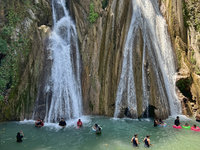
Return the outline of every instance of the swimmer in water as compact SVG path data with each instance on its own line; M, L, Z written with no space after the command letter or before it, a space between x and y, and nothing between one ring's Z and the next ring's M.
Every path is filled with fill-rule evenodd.
M92 128L95 130L99 129L98 128L98 124L95 124Z
M145 143L144 146L144 147L149 148L151 146L149 145L153 146L155 145L151 144L150 145L150 135L148 135L144 138L143 142Z
M155 128L158 124L159 126L158 119L157 117L154 121L154 126Z
M138 137L137 139L138 135L136 134L133 135L135 136L131 139L131 143L133 143L133 147L139 147L137 146L141 143L138 142Z
M80 118L77 123L77 126L80 127L82 126L82 123Z
M196 125L194 125L192 126L196 129L197 128Z

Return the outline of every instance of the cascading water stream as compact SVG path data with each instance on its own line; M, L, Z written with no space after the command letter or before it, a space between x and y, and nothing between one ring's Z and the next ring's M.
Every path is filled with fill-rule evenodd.
M160 11L156 0L132 0L133 9L131 22L125 46L124 50L122 70L118 88L115 108L115 112L114 117L119 117L119 114L124 103L128 102L128 110L134 109L134 113L131 115L137 117L137 102L135 90L133 67L132 63L134 59L133 45L136 32L139 30L141 30L143 41L143 50L142 71L143 103L143 112L146 108L148 117L149 96L149 92L147 88L147 76L145 71L146 61L146 54L148 53L150 61L153 65L153 70L156 75L157 86L159 87L159 91L161 99L161 103L167 107L169 103L170 110L171 115L177 114L181 111L180 107L180 103L177 98L175 90L175 67L172 48L170 39L167 31L167 27L166 22ZM127 93L127 97L123 98L123 93ZM160 72L162 74L163 82L160 76ZM159 73L158 68L161 69ZM169 101L165 101L166 98ZM167 112L169 109L166 108ZM164 89L163 85L164 84Z
M51 104L49 105L47 99L46 104L46 112L45 121L48 122L58 121L62 117L66 119L76 118L82 115L82 95L81 91L80 68L80 60L78 44L76 29L75 25L71 18L70 19L69 13L65 6L65 0L53 0L52 3L54 26L50 39L50 43L49 47L52 52L53 63L51 72L51 89L52 93ZM63 16L59 16L62 9Z

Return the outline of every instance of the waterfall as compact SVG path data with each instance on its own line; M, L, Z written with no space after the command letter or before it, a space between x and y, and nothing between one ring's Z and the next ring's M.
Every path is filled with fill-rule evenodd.
M133 50L136 31L141 30L142 37L143 41L142 74L142 85L138 85L143 87L143 113L146 108L148 117L149 96L149 92L147 86L147 75L145 71L146 63L146 55L148 54L150 60L153 65L153 71L156 76L157 85L159 88L159 94L161 98L161 102L164 106L168 106L170 107L165 109L170 113L167 115L173 115L181 113L180 104L177 98L175 90L175 78L176 80L175 71L175 67L173 55L173 51L169 35L168 34L166 21L160 12L158 5L157 0L132 0L133 9L131 22L127 37L126 42L124 49L122 70L117 92L116 102L115 109L114 117L119 117L121 109L125 106L122 105L127 104L128 110L133 110L132 115L135 118L137 118L137 102L135 90L134 75L133 68L134 54ZM168 101L164 100L167 99Z
M76 29L75 25L71 18L70 19L69 13L65 5L65 0L52 0L53 19L54 23L52 34L50 38L50 42L49 49L51 49L52 53L53 62L51 72L51 84L50 82L52 94L51 102L50 105L46 99L46 112L45 121L48 122L58 121L62 117L66 119L76 118L82 115L82 98L81 87L80 72L81 74L80 65L80 58L78 44Z

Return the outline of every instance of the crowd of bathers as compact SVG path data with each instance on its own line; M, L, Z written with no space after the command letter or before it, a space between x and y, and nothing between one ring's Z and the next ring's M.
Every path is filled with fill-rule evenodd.
M159 126L164 127L166 125L164 121L164 120L156 118L155 120L154 118L154 127ZM134 134L134 136L131 140L131 144L132 142L134 147L138 147L140 143L139 144L138 138L138 134ZM150 143L150 135L148 135L144 138L143 143L144 141L144 146L148 148L149 147L154 145ZM41 127L44 126L44 122L43 119L38 118L35 123L36 128L37 127ZM101 133L102 127L96 124L92 127L92 129L97 132L95 133L97 134ZM180 123L181 125L179 118L179 116L177 116L174 122L174 126L173 127L178 129L179 126L181 129ZM24 135L22 131L21 131L17 133L17 142L22 142L22 139ZM60 123L59 121L59 126L64 128L67 125L63 118L62 117ZM79 120L78 118L77 127L81 127L82 126L82 122L80 118ZM200 128L195 125L194 124L191 128L195 130L199 130L200 132ZM182 126L186 128L189 127L190 127L189 124L186 123ZM198 116L197 114L196 119L196 121L200 121L197 119L200 119L200 115Z
M164 127L166 124L165 125L164 120L156 118L155 120L154 118L154 127L161 126L159 127ZM138 147L140 143L138 141L138 134L134 134L134 137L131 139L131 143L133 143L133 147ZM153 147L153 144L150 143L150 135L148 135L144 138L143 143L144 141L144 147L150 148L149 147L152 145ZM179 118L179 116L177 116L174 122L174 126L172 127L176 126L174 127L180 127L180 128L176 128L179 129L182 127L179 125L181 124ZM191 128L192 130L196 131L200 131L200 128L198 127L194 124ZM186 123L182 126L185 127L189 127L191 126L187 123ZM199 122L197 117L200 117L200 115L198 116L196 116L196 121Z

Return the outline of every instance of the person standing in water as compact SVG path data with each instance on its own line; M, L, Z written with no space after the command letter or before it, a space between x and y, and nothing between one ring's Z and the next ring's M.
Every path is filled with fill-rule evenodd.
M81 127L82 125L81 119L79 119L77 123L77 126Z
M154 121L154 127L156 127L159 123L158 124L158 119L157 117Z
M178 118L174 121L174 125L179 126L180 125L179 116L176 117Z
M65 127L66 125L66 123L62 117L61 120L59 124L60 127Z
M22 142L22 137L23 139L24 135L22 131L20 131L19 133L18 131L16 138L17 138L17 142ZM21 136L21 134L22 134L22 135Z
M137 139L138 135L136 134L133 135L135 136L131 139L131 143L133 143L133 147L139 147L137 146L141 143L138 142L138 137Z
M149 145L153 146L155 145L151 144L150 145L150 135L148 135L144 138L143 142L145 143L144 146L144 147L149 148L151 146Z

